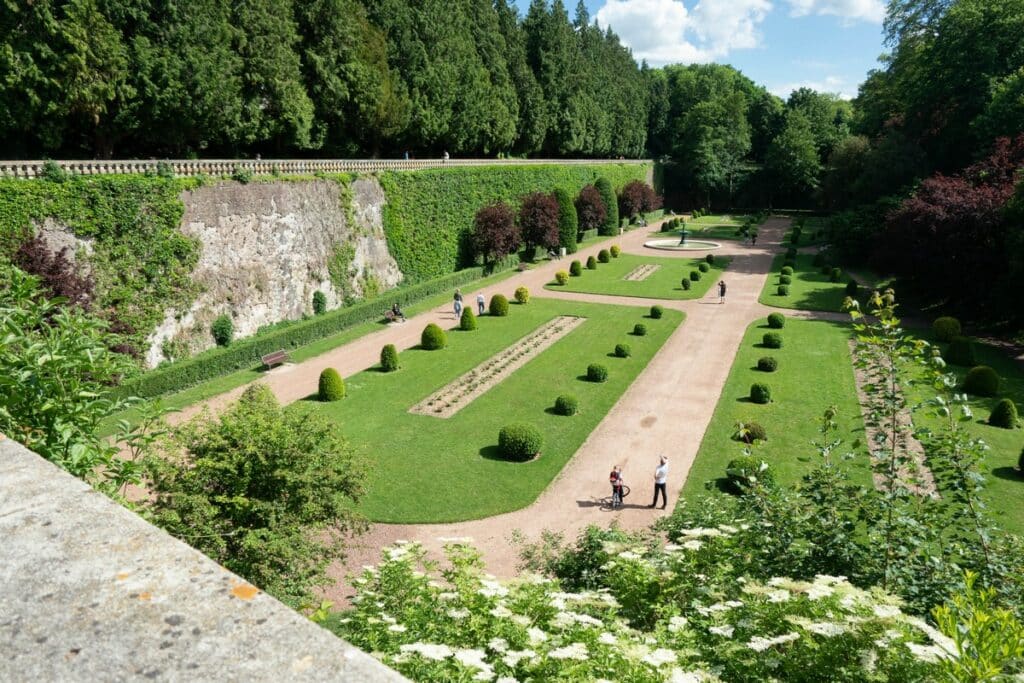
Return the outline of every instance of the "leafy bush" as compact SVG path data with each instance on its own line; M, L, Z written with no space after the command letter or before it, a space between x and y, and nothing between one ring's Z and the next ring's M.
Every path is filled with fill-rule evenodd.
M707 273L709 271L710 267L706 262L702 262L698 264L698 268L699 272L703 273Z
M554 409L557 414L565 416L572 416L577 414L579 402L576 396L567 394L563 394L556 398Z
M609 252L612 258L618 258L621 253L621 248L617 245L612 245L609 250Z
M615 356L621 358L627 358L631 356L631 348L628 344L620 343L615 346L614 351Z
M768 464L760 458L752 455L746 455L734 459L729 462L726 469L726 474L731 490L737 494L743 494L749 489L759 484L766 487L774 486L774 477Z
M318 290L313 293L312 302L313 311L315 315L321 315L325 313L327 305L326 297L322 291Z
M601 263L609 263L611 258L608 250L603 249L598 252L598 261ZM588 266L589 268L589 261Z
M692 283L689 278L685 278L681 280L681 287L684 291L688 291L692 288Z
M445 348L447 344L447 337L445 331L435 323L431 323L426 326L421 334L421 347L426 350L437 350Z
M528 247L557 248L560 244L559 205L557 200L553 194L544 192L531 192L522 199L518 216L518 220L523 241Z
M772 356L765 356L758 359L757 364L757 370L764 372L775 372L778 366L778 362L776 358Z
M58 163L50 159L44 161L42 172L41 171L40 178L56 183L63 183L70 178L70 174L61 167Z
M522 242L521 232L515 221L515 215L512 207L503 202L497 202L478 209L473 219L473 227L470 238L474 254L480 257L485 264L497 263L516 251Z
M518 304L524 305L528 303L530 299L530 294L528 289L524 286L520 286L516 288L514 293L514 297Z
M792 280L792 276L788 275L779 275L779 284L783 285L787 285L791 284Z
M766 384L758 382L751 385L749 397L754 403L761 404L766 404L772 402L770 386Z
M230 345L233 339L233 322L230 316L224 314L215 319L211 326L211 333L217 345L222 347L226 347Z
M957 336L952 338L945 351L942 355L944 360L948 363L964 367L973 366L976 362L975 352L973 342L971 338L962 336Z
M581 190L575 201L575 205L579 222L579 228L581 232L590 230L599 231L604 225L608 214L600 192L592 185L586 185Z
M460 319L460 324L459 326L462 331L472 331L477 329L477 319L471 306L465 306L462 311Z
M397 349L394 344L387 344L382 347L380 355L380 363L381 367L384 372L392 372L399 369L399 357Z
M1011 399L1005 397L996 406L990 415L988 422L989 425L1006 429L1016 429L1018 422L1018 411L1015 402Z
M582 263L578 260L573 260L570 265L569 272L571 276L582 276Z
M594 256L589 256L586 262L587 269L593 270L597 270L597 262Z
M591 382L602 383L606 381L608 376L608 370L604 365L598 364L590 364L587 369L587 380Z
M603 204L606 212L604 223L599 228L599 234L609 236L618 234L620 225L620 220L618 208L618 202L611 182L607 177L601 176L595 181L594 185L600 195Z
M247 184L252 181L253 174L248 168L240 167L236 167L231 176L232 179L241 184Z
M994 397L999 393L1000 377L991 367L985 366L977 366L970 369L965 377L961 387L963 391L971 395L987 397Z
M563 188L556 188L554 193L559 209L559 236L560 246L566 249L566 253L570 254L577 252L577 242L580 229L576 207L569 192Z
M932 330L937 341L946 343L952 341L953 338L961 336L962 331L960 322L957 318L949 316L944 316L935 319L932 325Z
M331 402L339 400L345 397L346 393L346 388L342 378L336 369L332 368L326 368L320 373L318 384L318 396L320 401L327 402Z
M842 273L841 269L837 267L833 267L830 272L830 282L837 283L841 281Z
M555 274L555 279L557 284L561 286L567 285L569 280L570 274L566 271L557 271Z
M777 295L782 296L788 296L789 292L789 285L784 284L780 284L777 288Z
M649 317L653 319L659 319L663 317L664 311L663 307L659 305L655 305L650 308Z
M543 436L538 428L530 424L524 423L513 423L503 427L499 432L498 445L503 458L514 461L527 461L539 453L543 445Z
M775 312L768 315L767 320L768 326L773 329L783 329L785 325L785 316L781 313Z
M761 424L754 422L748 422L746 423L738 423L736 432L732 435L734 439L751 445L755 441L767 441L767 431Z
M769 332L764 334L762 338L762 346L766 348L777 349L782 347L783 342L781 334L773 332Z
M854 280L850 280L847 284L845 290L845 294L849 297L854 298L858 297L859 287L858 283Z
M490 315L498 317L504 317L508 315L509 311L509 303L507 297L501 294L494 294L489 303L489 311Z
M715 257L714 255L709 253L705 257L705 262L710 265L714 265L715 261Z
M647 332L647 326L641 323L634 324L633 333L634 336L646 336Z
M784 275L792 275L794 271L793 267L791 266L784 266L781 270L781 274Z
M653 188L638 179L628 183L623 187L619 197L619 201L622 215L629 218L651 212L661 208L661 198L657 196Z
M689 279L694 282L700 281L702 277L701 271L696 270L692 270L689 275Z

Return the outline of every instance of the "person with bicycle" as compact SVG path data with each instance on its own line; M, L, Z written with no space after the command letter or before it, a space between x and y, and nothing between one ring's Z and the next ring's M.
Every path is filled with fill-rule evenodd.
M610 482L612 489L612 507L617 508L621 507L623 502L623 490L624 482L621 467L616 465L610 473Z

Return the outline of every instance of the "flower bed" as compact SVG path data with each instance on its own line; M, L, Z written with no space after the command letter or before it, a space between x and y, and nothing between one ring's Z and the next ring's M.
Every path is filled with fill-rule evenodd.
M648 263L638 266L623 277L624 281L644 281L662 266Z

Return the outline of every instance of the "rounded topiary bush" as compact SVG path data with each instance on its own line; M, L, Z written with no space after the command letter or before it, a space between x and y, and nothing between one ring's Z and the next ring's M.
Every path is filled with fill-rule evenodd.
M521 286L516 288L514 295L515 300L520 304L523 305L528 303L530 299L530 292L525 286Z
M987 397L993 397L997 395L999 391L1000 379L995 370L988 366L977 366L970 369L965 377L961 387L963 391L971 395Z
M789 292L789 285L785 284L780 284L777 288L777 296L788 296Z
M594 256L589 256L587 260L586 265L587 269L593 270L597 270L597 262Z
M831 283L836 283L840 282L842 275L842 271L837 267L833 267L830 271L829 275Z
M647 332L647 326L641 323L636 323L633 329L633 336L646 336Z
M757 370L764 372L775 372L778 366L778 362L776 358L772 356L766 356L758 359L757 364Z
M845 293L847 297L855 298L858 294L859 290L859 286L857 282L851 279L847 284L845 289Z
M399 369L399 358L397 349L394 344L388 344L381 348L380 361L381 367L384 372L391 372Z
M227 315L221 315L212 322L211 329L211 333L217 345L225 347L230 345L233 339L233 323L231 318Z
M932 329L937 341L944 342L950 342L953 338L961 336L962 330L960 322L957 318L949 316L938 317L933 323Z
M326 368L320 373L318 384L318 396L320 401L329 402L340 400L345 397L346 391L344 381L336 369L332 368Z
M491 299L489 303L489 312L491 316L502 317L507 316L509 312L509 301L503 294L495 294Z
M736 458L727 463L726 473L730 488L734 493L741 494L750 488L758 484L771 487L774 483L774 477L767 463L758 457L749 455Z
M618 245L614 245L610 247L610 255L614 258L618 258L621 253L621 249Z
M623 358L627 358L631 356L631 348L628 344L620 343L615 346L614 353L616 357Z
M715 257L714 255L709 253L705 257L705 262L709 265L714 265L715 261Z
M611 258L608 250L603 249L598 252L598 261L602 263L609 263ZM588 266L589 268L589 261Z
M767 435L766 428L755 422L739 423L737 430L733 436L734 439L751 445L755 441L767 441Z
M784 275L789 275L791 276L793 274L794 270L792 266L784 266L781 270L781 274Z
M558 271L555 275L555 280L558 285L563 286L567 285L570 276L567 271Z
M781 334L770 332L764 334L762 338L762 344L765 348L778 349L782 347L783 342Z
M445 348L447 344L447 337L445 331L435 323L431 323L426 326L421 334L421 345L423 349L430 350L437 350Z
M1017 408L1015 402L1008 398L1003 398L996 406L990 415L988 422L989 425L1006 429L1016 429L1019 417Z
M701 280L702 276L700 271L695 270L690 272L689 277L691 281L696 282Z
M775 329L783 329L785 325L785 316L780 313L776 312L768 315L767 318L767 323L770 328Z
M659 305L655 305L650 308L649 314L650 318L655 319L659 319L663 317L664 311L663 307Z
M791 284L792 280L792 275L780 275L779 280L779 284L783 285L787 285Z
M681 282L681 288L685 291L689 291L692 286L692 281L688 278L684 278Z
M962 336L957 336L952 338L943 355L943 359L948 363L965 367L974 365L976 361L975 353L973 343L970 338Z
M758 382L751 385L749 397L754 403L761 404L766 404L772 401L770 388L767 384Z
M580 276L582 273L582 265L579 260L575 260L571 262L569 272L571 276Z
M557 414L565 416L572 416L578 413L579 402L577 397L573 395L565 394L557 397L555 403L554 409Z
M588 381L600 383L605 382L608 376L608 370L604 365L598 364L590 364L587 369L587 377Z
M539 453L543 445L543 435L535 426L525 423L512 423L502 428L499 432L498 444L500 452L505 459L516 461L523 461L531 459Z
M313 293L312 300L312 307L315 315L321 315L326 312L327 302L325 294L321 290L317 290Z
M709 271L710 267L706 262L702 262L698 264L698 268L699 272L703 273L707 273Z
M464 331L471 331L477 329L477 319L471 307L469 305L463 309L460 320L460 329Z

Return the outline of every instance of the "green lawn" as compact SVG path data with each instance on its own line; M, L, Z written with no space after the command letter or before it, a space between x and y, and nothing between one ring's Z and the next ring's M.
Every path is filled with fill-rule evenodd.
M553 282L546 285L545 289L620 296L630 296L659 299L696 299L704 296L710 287L717 283L728 264L728 258L717 257L715 265L706 273L701 273L701 280L691 283L691 290L682 290L681 280L698 267L699 263L704 262L704 258L683 259L623 254L606 264L598 263L597 271L584 268L581 277L570 277L568 285L560 286ZM622 279L635 268L644 264L654 264L661 267L642 281L627 281Z
M771 273L766 280L759 301L763 304L779 308L839 312L846 295L844 290L850 277L844 272L839 283L832 283L829 276L821 273L819 268L813 265L814 254L798 253L788 295L783 297L777 293L780 273L784 260L784 254L777 255L773 261Z
M695 239L711 240L715 241L726 240L737 240L743 237L736 234L737 226L731 225L715 225L686 223L686 228L690 233L689 237ZM679 237L681 231L677 230L672 230L663 232L652 232L648 234L652 239L674 237Z
M783 348L775 350L759 347L763 334L769 330L763 318L748 328L684 488L683 496L693 500L703 495L707 487L714 489L725 474L727 463L742 452L743 444L732 439L737 422L757 422L766 428L769 440L756 450L770 465L779 484L792 484L817 466L819 457L812 442L821 439L818 430L823 411L831 405L838 406L839 436L845 441L841 453L851 450L855 441L863 439L863 424L857 397L848 344L851 329L846 324L788 319L782 331ZM866 453L852 460L845 461L854 480L866 487L872 485ZM773 403L766 405L754 404L748 400L750 385L756 382L766 382L772 390ZM778 368L773 374L756 371L757 358L770 355L778 359Z
M336 403L324 404L309 400L295 403L292 409L320 412L340 424L345 435L370 464L366 494L358 510L373 521L404 523L442 522L480 518L522 508L536 499L682 320L682 313L668 310L660 320L646 318L647 309L534 298L528 305L513 305L507 318L480 317L478 330L472 332L450 331L448 348L440 351L409 350L401 353L401 370L391 374L371 369L347 379L348 397ZM449 419L408 414L409 407L559 314L586 316L586 322ZM497 457L497 433L504 424L520 421L530 422L542 430L546 440L540 458L528 463L505 462ZM552 413L556 396L570 392L580 399L580 415L566 418ZM582 380L589 363L603 363L609 370L609 380L601 385ZM624 359L608 356L618 342L630 343L634 356ZM636 337L630 334L636 322L646 323L648 336Z
M687 223L718 225L729 225L737 227L741 226L748 220L753 220L753 216L747 215L732 215L725 214L721 215L705 215L695 219L688 220Z

